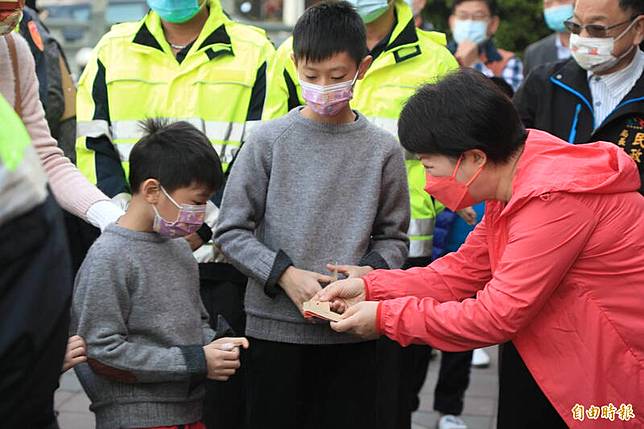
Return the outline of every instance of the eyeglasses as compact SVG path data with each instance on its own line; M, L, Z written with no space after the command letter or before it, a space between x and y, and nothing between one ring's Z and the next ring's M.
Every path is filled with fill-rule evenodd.
M568 20L564 22L566 29L571 33L576 35L580 34L582 30L586 30L590 37L597 38L604 38L608 37L608 31L612 29L620 27L630 23L634 21L638 17L634 17L626 21L616 24L610 26L606 26L598 24L589 24L583 25L573 21L574 20Z

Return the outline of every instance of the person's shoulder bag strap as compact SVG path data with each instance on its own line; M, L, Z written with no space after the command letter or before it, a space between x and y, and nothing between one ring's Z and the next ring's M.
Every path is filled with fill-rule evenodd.
M14 109L19 116L21 116L22 96L21 91L21 87L18 58L16 46L13 33L5 37L7 44L13 72L15 85L14 91L15 95Z

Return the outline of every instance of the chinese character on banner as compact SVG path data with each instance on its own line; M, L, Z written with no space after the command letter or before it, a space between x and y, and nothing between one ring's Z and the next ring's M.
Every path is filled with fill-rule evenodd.
M631 149L631 153L630 155L633 160L637 163L641 163L641 159L642 155L643 154L641 149Z
M607 404L609 405L603 406L601 408L601 418L603 419L607 419L611 421L615 421L615 416L617 409L612 403Z
M599 407L594 405L591 405L586 411L586 415L589 420L597 420L600 416L600 411L601 411Z
M579 404L575 404L575 405L572 409L573 420L584 421L585 417L585 408L584 406Z
M622 147L625 147L626 145L626 141L629 135L629 134L628 130L624 129L620 134L620 138L618 142L618 145Z
M621 404L621 405L617 411L620 420L624 421L628 421L635 418L634 412L632 406L632 404Z
M638 133L637 133L634 139L633 146L632 144L633 147L638 146L643 149L644 149L644 133L640 132Z

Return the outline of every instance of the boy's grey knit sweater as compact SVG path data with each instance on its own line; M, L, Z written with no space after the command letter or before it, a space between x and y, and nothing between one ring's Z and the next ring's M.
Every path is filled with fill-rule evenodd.
M327 344L357 342L354 337L333 332L327 324L313 324L305 320L277 282L288 265L329 275L325 265L331 262L342 264L367 265L377 268L399 268L408 254L407 229L410 215L406 171L401 148L395 137L373 125L362 115L353 123L338 125L321 124L302 117L299 107L282 118L264 124L255 129L239 153L226 186L215 236L216 243L236 267L249 276L245 305L247 316L246 334L251 337L279 342L302 344Z
M167 240L155 233L136 232L116 225L110 225L92 246L77 276L73 301L71 332L83 336L87 344L88 363L76 367L77 374L92 403L90 408L96 415L97 429L157 427L199 422L202 415L203 382L206 372L206 363L202 346L212 341L215 334L208 326L208 317L200 298L197 264L185 239Z

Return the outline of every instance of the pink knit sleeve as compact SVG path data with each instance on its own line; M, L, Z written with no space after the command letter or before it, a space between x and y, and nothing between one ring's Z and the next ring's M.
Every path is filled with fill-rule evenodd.
M21 109L22 119L31 137L33 145L38 153L49 180L51 188L56 199L64 209L84 219L85 219L88 208L99 201L110 199L87 180L63 153L51 135L39 97L39 90L35 70L35 64L26 41L22 38L14 35L21 73L21 88L22 104Z

